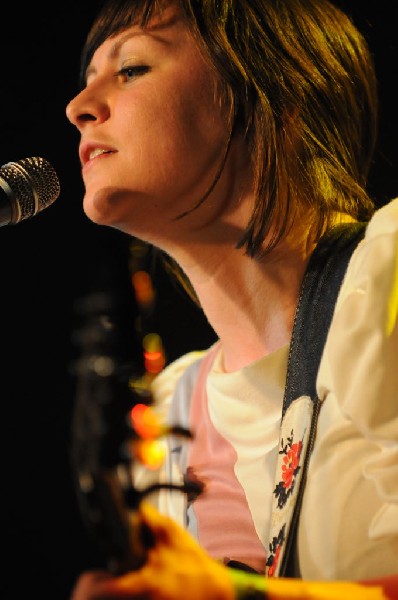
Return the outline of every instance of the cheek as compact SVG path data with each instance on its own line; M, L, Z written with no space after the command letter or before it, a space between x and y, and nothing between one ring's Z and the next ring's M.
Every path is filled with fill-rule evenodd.
M131 174L138 173L147 181L155 179L160 183L176 186L178 182L173 179L177 176L186 180L195 176L195 174L202 176L212 162L219 159L227 136L227 127L224 119L209 103L207 98L199 102L190 95L169 95L167 102L160 102L160 98L155 98L143 105L143 109L134 111L130 116L127 127L125 118L121 118L121 126L125 128L124 138L127 146L126 154L131 166Z
M212 79L203 75L200 77L193 76L186 81L184 90L179 96L175 98L175 112L186 136L192 138L195 142L211 149L214 145L218 145L225 137L226 127L226 111L221 108L220 102L216 100L216 96Z
M227 111L221 107L221 103L216 99L215 86L214 80L208 70L204 68L202 62L197 66L194 61L191 65L180 65L178 71L167 72L156 80L156 84L149 83L141 93L136 106L140 107L135 118L141 122L142 134L155 144L161 144L158 150L165 149L162 144L164 140L171 146L180 147L185 156L187 152L194 153L203 147L211 147L225 139L225 132L227 131L226 118Z
M120 98L118 105L113 107L114 124L113 131L117 131L118 148L124 153L119 156L119 182L123 181L129 189L151 196L151 206L156 201L165 210L170 203L173 214L185 209L178 204L189 201L204 194L218 169L228 137L227 113L215 99L214 84L209 73L194 65L168 72L157 77L156 84L149 81Z

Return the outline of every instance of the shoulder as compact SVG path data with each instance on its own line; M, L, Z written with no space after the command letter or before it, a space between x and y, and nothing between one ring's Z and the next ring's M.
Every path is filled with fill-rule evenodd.
M396 391L398 387L398 370L395 365L398 349L398 197L378 210L369 223L364 238L353 253L337 302L318 375L318 390L322 397L329 391L333 392L341 409L346 416L356 422L358 429L373 438L385 437L397 439Z
M364 293L368 298L388 299L391 290L395 289L398 273L397 268L398 214L398 197L376 211L366 228L365 236L352 255L336 306L336 312L348 298L364 298ZM386 306L385 300L379 307Z
M366 238L372 238L379 235L386 234L390 234L397 235L398 231L398 196L377 210L370 221L367 229Z
M393 342L391 335L396 339L398 316L398 197L378 210L369 222L363 240L359 243L352 256L338 298L328 338L327 346L331 347L334 359L345 354L346 342L352 342L351 351L356 350L355 356L360 356L358 351L368 347L368 342L377 340L377 351ZM381 355L375 352L374 358L381 361Z

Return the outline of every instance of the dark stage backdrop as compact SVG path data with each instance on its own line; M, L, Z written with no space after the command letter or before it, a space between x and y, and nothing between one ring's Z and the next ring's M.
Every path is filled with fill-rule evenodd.
M78 350L72 341L76 325L76 301L102 285L125 287L128 240L118 232L93 225L83 214L81 206L83 192L77 155L78 136L65 118L65 106L77 90L79 52L97 2L69 2L51 3L49 8L37 3L8 3L2 7L0 126L1 135L0 164L33 156L44 156L55 166L61 182L61 195L53 205L35 217L13 226L2 227L0 231L1 279L0 306L2 325L0 332L1 464L1 536L3 573L0 584L0 597L5 600L21 600L34 595L44 600L67 600L75 577L83 569L101 564L102 557L84 528L73 489L69 457L71 420L75 397L75 380L72 367ZM398 193L397 123L394 97L397 63L397 16L393 1L381 0L369 3L341 2L350 12L369 40L374 52L380 82L381 120L379 144L370 182L373 193L380 205ZM156 278L156 326L164 341L169 362L189 349L206 347L215 336L201 314L160 270Z

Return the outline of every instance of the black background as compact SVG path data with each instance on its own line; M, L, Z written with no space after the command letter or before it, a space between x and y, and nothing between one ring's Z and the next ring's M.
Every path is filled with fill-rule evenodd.
M0 230L1 279L0 298L0 342L1 512L2 576L0 580L0 596L5 600L21 600L33 595L42 599L67 600L76 574L83 569L101 564L101 557L83 525L73 488L69 456L71 420L75 397L75 379L72 369L78 350L72 340L76 325L76 300L95 289L101 273L106 272L113 283L125 285L128 240L119 232L94 225L84 216L81 206L83 192L77 154L78 136L65 117L65 105L76 92L80 48L98 2L52 2L48 8L36 3L26 6L15 3L2 8L0 130L1 134L0 165L32 156L44 156L54 165L61 181L61 195L55 203L35 217ZM380 128L379 143L370 181L370 188L379 206L398 194L397 120L396 116L397 42L397 19L395 2L383 0L374 3L342 2L367 37L374 53L380 84ZM156 325L164 340L168 361L189 349L204 347L213 339L213 333L201 314L160 272L156 281Z

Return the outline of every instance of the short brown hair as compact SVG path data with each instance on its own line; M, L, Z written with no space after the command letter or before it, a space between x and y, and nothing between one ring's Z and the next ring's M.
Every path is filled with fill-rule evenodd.
M201 41L222 82L225 95L230 98L232 112L240 129L244 132L251 152L255 184L256 203L250 220L237 246L245 248L249 255L255 256L264 251L262 245L267 234L274 232L267 249L273 248L290 226L298 203L313 212L316 236L320 236L329 226L335 213L342 212L357 220L368 220L376 208L366 190L367 179L373 156L377 132L377 84L373 60L365 39L347 15L327 0L176 0L182 7L194 32ZM96 49L107 38L137 23L145 27L153 12L162 8L159 0L108 0L95 20L82 53L81 72L82 76Z

